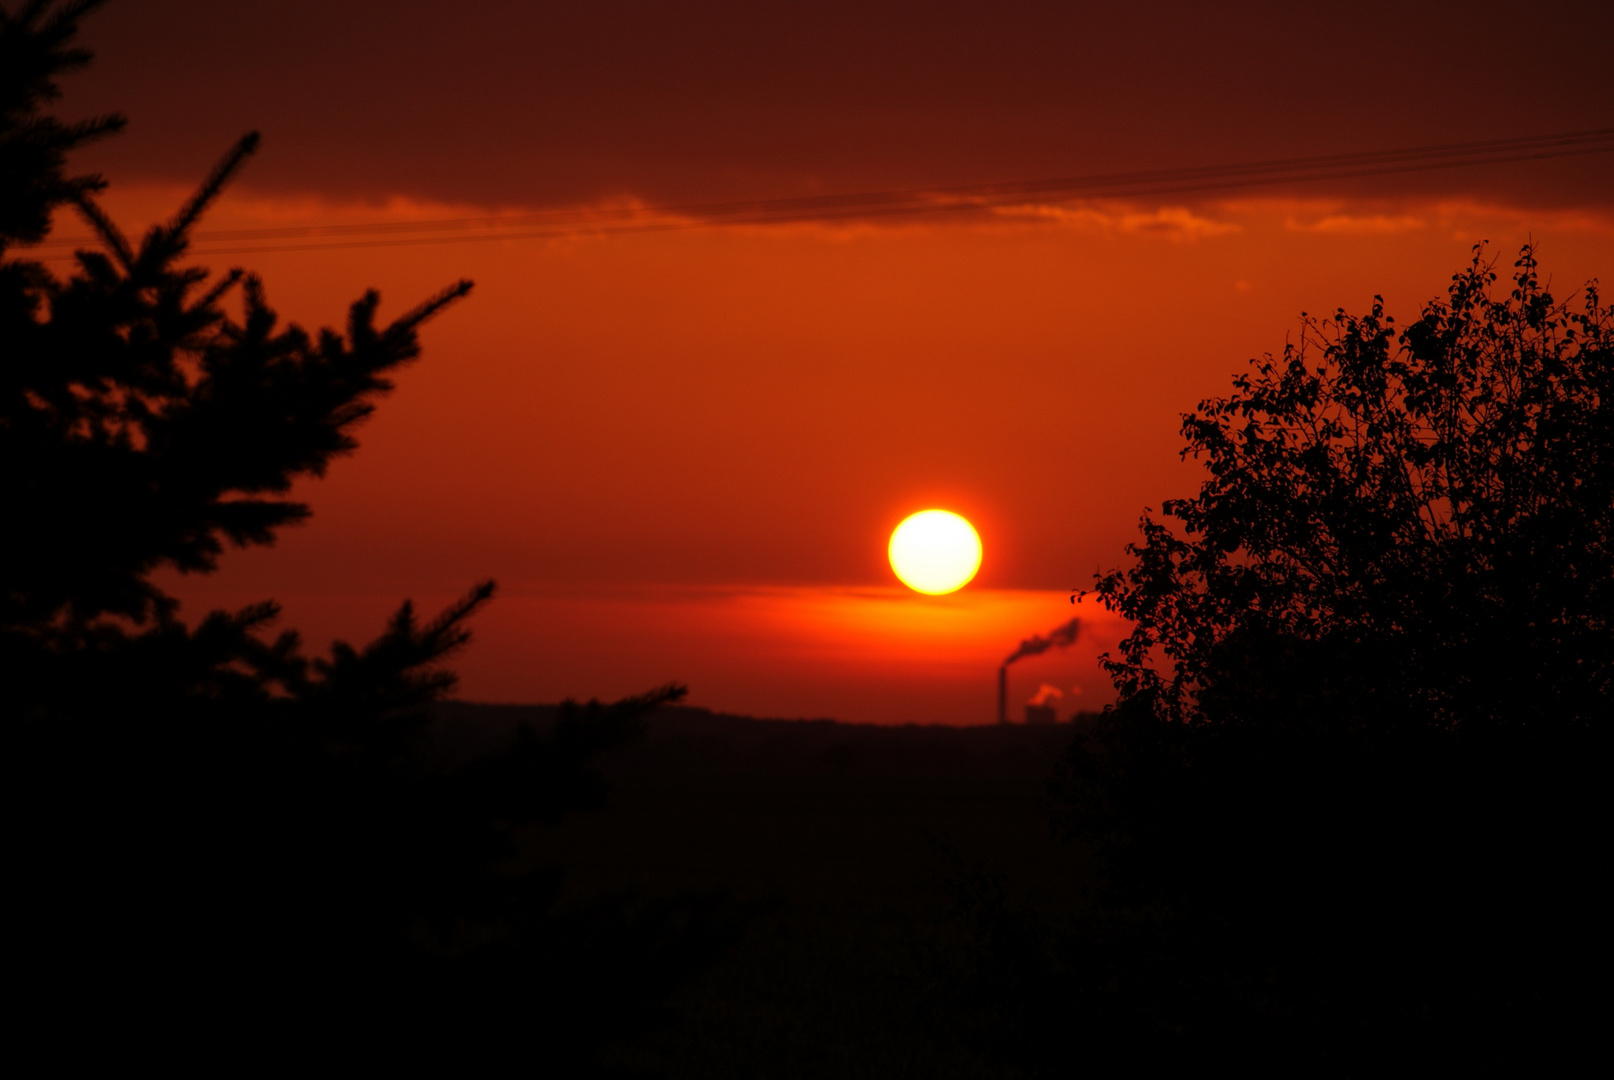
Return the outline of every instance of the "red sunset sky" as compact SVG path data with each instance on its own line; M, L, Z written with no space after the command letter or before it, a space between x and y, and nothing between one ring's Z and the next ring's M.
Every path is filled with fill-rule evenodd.
M218 575L182 585L188 613L273 595L312 642L371 637L403 596L434 606L488 576L502 587L458 666L468 700L535 701L628 694L677 678L700 705L761 715L973 724L993 718L996 664L1021 640L1070 618L1069 590L1121 561L1141 510L1196 484L1195 466L1177 460L1179 413L1225 388L1246 360L1296 336L1299 312L1364 311L1379 292L1404 322L1487 240L1504 268L1531 237L1560 294L1614 268L1614 152L1415 172L1086 200L1033 198L983 211L734 225L676 206L1182 168L1614 128L1614 8L1607 4L916 4L267 2L253 5L123 0L84 23L97 62L65 84L64 116L122 110L130 130L78 159L114 182L104 202L131 229L168 213L242 132L261 130L265 145L202 232L317 227L327 232L202 241L200 262L256 269L285 319L329 325L369 286L395 314L462 276L477 290L424 332L425 354L361 433L361 451L300 491L316 515L272 549L231 554ZM962 512L981 530L986 556L977 581L953 597L923 598L900 587L885 563L885 539L903 516L934 505ZM1014 700L1046 682L1066 690L1063 712L1109 699L1092 656L1116 638L1118 623L1089 611L1090 623L1072 650L1015 666ZM544 213L573 213L567 227L420 231L336 233L329 228ZM640 232L575 227L578 210L639 207Z

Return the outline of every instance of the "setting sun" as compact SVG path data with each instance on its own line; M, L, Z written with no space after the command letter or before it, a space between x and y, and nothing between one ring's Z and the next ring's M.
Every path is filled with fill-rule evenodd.
M911 515L898 526L891 536L888 551L892 568L903 583L918 592L934 595L950 593L960 589L974 577L981 563L982 547L979 535L966 519L949 511L933 509Z

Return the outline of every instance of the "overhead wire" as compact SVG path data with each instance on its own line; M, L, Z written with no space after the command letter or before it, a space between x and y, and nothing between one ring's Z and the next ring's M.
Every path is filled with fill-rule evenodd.
M573 208L505 215L334 225L312 225L199 232L193 239L194 254L221 255L370 248L655 232L720 227L983 212L1036 202L1147 197L1408 173L1560 158L1614 152L1614 127L1551 134L1181 168L1108 173L1037 180L749 200ZM91 235L48 239L35 249L60 249L96 243Z

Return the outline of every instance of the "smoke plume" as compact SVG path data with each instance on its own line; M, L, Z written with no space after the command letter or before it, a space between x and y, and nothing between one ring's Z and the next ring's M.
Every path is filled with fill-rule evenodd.
M1047 637L1035 635L1021 642L1017 649L1003 662L1004 667L1024 657L1038 655L1052 648L1064 648L1072 644L1077 638L1080 626L1080 618L1074 618L1052 631Z
M1033 706L1046 706L1050 701L1063 698L1064 693L1060 688L1043 682L1033 697L1027 703Z

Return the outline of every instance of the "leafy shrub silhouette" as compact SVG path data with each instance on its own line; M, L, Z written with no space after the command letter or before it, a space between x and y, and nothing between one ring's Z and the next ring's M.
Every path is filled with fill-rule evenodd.
M469 639L465 620L494 593L489 581L424 623L406 602L376 641L308 659L294 631L262 636L278 612L273 602L207 616L191 629L151 576L158 568L211 572L226 547L265 544L310 511L287 495L297 476L317 476L356 445L354 434L398 369L419 356L418 327L471 290L463 280L383 326L373 291L352 305L344 334L281 325L256 277L235 270L217 279L186 262L192 228L258 144L244 137L172 220L130 241L94 201L105 180L65 173L68 152L123 127L117 115L69 125L41 112L58 95L57 76L90 60L73 42L79 18L96 4L35 2L0 16L0 499L0 649L13 820L10 956L15 979L32 988L26 1016L37 1037L59 1038L69 1054L148 1045L170 1055L204 1051L209 1035L233 1036L256 1055L294 1054L321 1036L368 1047L367 1056L450 1053L461 1063L517 1044L568 1076L592 1069L596 1048L648 1019L670 986L704 959L732 928L726 908L707 899L614 902L558 914L558 878L519 861L518 829L599 803L603 791L589 760L635 733L645 712L684 693L675 685L609 705L565 705L556 724L463 762L434 744L430 705L455 683L441 663ZM45 239L54 210L70 204L93 226L102 250L80 251L67 279L14 252ZM222 305L238 288L244 312L238 321Z

